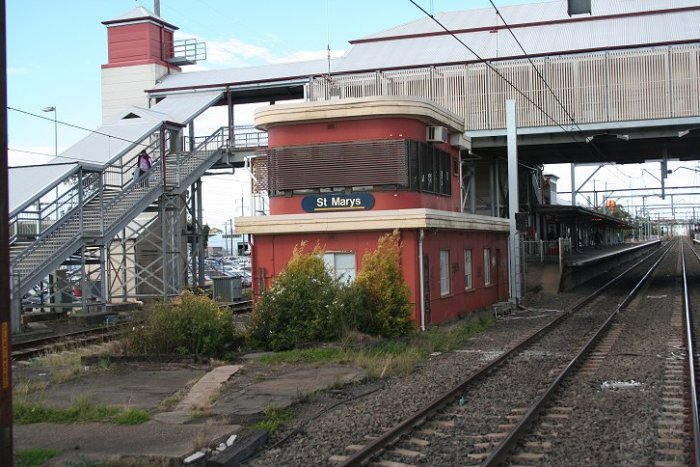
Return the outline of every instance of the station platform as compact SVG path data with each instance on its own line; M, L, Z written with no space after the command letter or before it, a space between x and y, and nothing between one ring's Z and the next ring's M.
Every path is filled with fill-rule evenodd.
M651 252L651 250L661 246L661 240L653 240L638 242L628 242L612 245L603 245L599 248L585 247L574 250L560 261L548 262L525 261L524 266L525 285L527 290L539 289L549 293L566 292L613 268L632 261Z

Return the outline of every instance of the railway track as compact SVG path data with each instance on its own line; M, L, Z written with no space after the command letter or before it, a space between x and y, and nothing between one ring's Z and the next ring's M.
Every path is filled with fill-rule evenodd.
M23 341L13 343L11 356L12 360L26 360L38 356L68 348L88 345L122 337L127 331L140 322L130 321L129 322L110 325L72 332ZM246 313L252 311L252 301L236 302L225 306L236 314Z
M698 350L697 343L700 336L700 256L695 248L691 245L688 249L690 254L692 266L687 268L686 256L682 254L683 282L684 293L683 300L684 332L687 361L688 389L689 407L691 416L690 425L693 443L693 461L696 466L700 466L700 410L699 406L700 388L698 384L698 374L700 366L700 350ZM693 303L698 304L693 307Z
M88 345L122 337L134 324L133 322L105 326L40 338L26 341L13 343L12 346L11 358L14 360L27 360L47 353L54 352L69 348Z
M617 343L626 327L617 320L665 257L665 267L674 261L667 256L673 245L669 245L649 268L647 260L642 260L572 308L477 372L386 432L348 446L345 452L331 457L330 462L347 466L371 464L390 466L394 465L493 465L504 463L523 465L547 465L548 453L555 444L557 432L573 418L573 406L557 395L576 372L590 376L598 371L606 356ZM666 455L668 465L682 464L691 454L685 451L679 453L675 441L668 437L681 414L668 412L666 421L660 419L657 432L661 444L669 441L672 447L658 449L657 455ZM504 386L511 395L507 404L493 399L493 395L501 393ZM667 391L669 411L680 404L673 394ZM687 430L676 430L681 437L688 435ZM551 458L566 459L555 454ZM633 282L628 278L633 275L637 277Z

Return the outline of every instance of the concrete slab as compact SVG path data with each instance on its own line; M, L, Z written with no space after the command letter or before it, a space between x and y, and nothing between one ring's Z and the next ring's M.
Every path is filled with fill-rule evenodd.
M180 464L183 459L202 447L211 446L242 430L237 419L244 420L250 414L259 417L268 406L287 407L301 397L317 391L359 380L365 376L362 370L344 365L297 365L261 366L251 363L249 368L238 365L222 366L209 371L207 367L171 364L114 364L105 370L97 370L93 367L78 379L59 384L51 383L45 390L29 394L28 399L47 403L52 406L67 407L79 398L86 398L96 404L135 407L157 412L164 399L172 395L186 393L175 411L154 413L151 421L142 425L126 426L102 423L48 424L14 425L14 450L34 448L54 448L63 450L62 454L47 465L84 465L88 461L115 460L118 466L120 460L137 458L151 465Z
M226 381L242 367L241 365L226 365L215 368L199 379L184 398L177 405L175 411L184 411L199 410L208 408L212 405L214 396L218 393L221 386Z
M237 425L214 425L206 424L184 425L167 425L152 421L141 425L125 426L102 423L52 424L46 423L14 426L14 450L24 450L32 448L49 448L62 450L63 454L53 459L49 465L83 465L85 458L92 459L119 459L123 456L175 460L180 460L202 447L214 445L232 434L240 432L241 427ZM71 464L79 460L83 462L79 464Z
M68 407L77 399L84 398L96 404L136 408L151 409L157 407L162 400L172 395L192 381L201 377L206 373L207 368L187 367L112 366L107 370L88 373L81 377L61 384L52 384L45 390L33 393L27 396L28 400L35 402L46 402L55 407Z
M236 384L235 377L222 387L220 395L212 409L213 414L230 418L244 417L263 413L268 406L287 407L299 398L317 391L363 379L365 375L363 370L345 365L315 365L311 367L284 369L264 380L242 387Z

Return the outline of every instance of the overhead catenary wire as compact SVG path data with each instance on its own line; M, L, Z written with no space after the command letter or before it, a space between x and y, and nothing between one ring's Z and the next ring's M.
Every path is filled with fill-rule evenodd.
M568 134L570 132L544 109L499 71L487 60L479 55L475 50L470 47L452 31L442 24L439 20L429 13L414 0L409 0L411 3L428 17L432 19L438 26L462 45L466 49L477 58L478 61L486 66L500 78L517 93L530 103L558 127Z
M533 69L548 91L552 94L556 102L561 108L571 124L577 128L579 134L583 137L583 131L557 94L551 87L546 79L541 73L534 63L522 44L513 31L492 0L489 0L497 15L501 20ZM608 157L593 141L587 141L585 144L593 148L598 155L602 157ZM562 125L559 125L569 136L571 133L565 129ZM582 142L573 138L575 142Z
M137 142L117 136L112 135L95 130L93 130L74 124L62 121L47 117L27 111L19 109L9 106L7 106L7 109L34 117L51 122L52 122L91 133L96 134L107 137L126 142L137 145L147 147L148 145L141 142Z
M71 164L81 162L94 163L94 161L86 158L72 157L59 155L58 158L70 160L76 162L70 162L44 163L40 164L41 166L60 165ZM15 152L31 154L36 155L49 157L52 159L56 158L55 154L51 154L28 150L22 149L16 149L8 147L8 151ZM9 167L12 168L16 168L34 166L38 164L29 164L27 165L20 165Z
M565 134L570 137L573 142L585 144L587 149L592 152L603 158L607 158L607 155L594 143L590 141L584 142L576 138L573 132L565 127L517 86L495 68L490 61L482 57L455 34L440 22L433 14L428 12L413 0L408 0L415 6L466 49L476 57L478 61L486 66L500 78L518 94L531 104L558 127L562 129ZM556 102L560 105L571 124L577 128L577 133L583 137L583 131L561 101L549 84L536 67L518 39L491 0L489 0L506 27L509 31L532 67L536 70L538 76L543 82L546 88L555 98Z
M574 125L581 136L584 136L583 131L557 94L549 84L547 80L542 74L532 60L530 56L505 19L495 4L493 0L489 0L490 3L497 15L505 26L531 66L548 91L554 98L572 124ZM623 183L632 181L632 177L619 170L617 167L613 167L617 174L607 165L603 167ZM586 145L587 148L594 150L597 155L603 158L607 158L607 156L594 142L589 140L585 143L575 140ZM627 177L627 180L623 180L621 176Z

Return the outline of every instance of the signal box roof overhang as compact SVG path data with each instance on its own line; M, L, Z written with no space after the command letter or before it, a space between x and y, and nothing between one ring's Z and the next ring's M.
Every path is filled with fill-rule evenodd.
M255 124L258 129L267 130L275 126L289 125L321 121L327 122L341 120L350 120L387 117L399 117L417 119L429 125L439 125L447 127L453 133L462 133L464 129L462 119L457 115L431 101L425 99L405 97L388 98L384 97L357 99L345 99L341 101L327 101L293 104L278 105L260 108L255 113Z
M634 228L635 226L627 221L578 206L551 205L537 207L537 213L544 216L547 223L576 224L582 225L586 224L598 226L602 228Z

